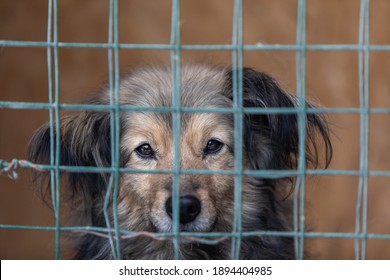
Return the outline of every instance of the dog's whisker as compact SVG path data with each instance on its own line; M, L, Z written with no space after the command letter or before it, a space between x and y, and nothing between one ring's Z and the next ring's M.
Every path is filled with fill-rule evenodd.
M123 240L127 239L131 239L139 237L149 237L156 240L163 241L168 240L172 240L176 237L172 236L158 236L158 233L146 232L135 232L137 233L121 235L120 238ZM181 240L185 242L190 242L206 244L211 245L215 245L223 242L229 239L229 237L224 237L209 239L202 238L198 237L186 236L181 236ZM76 230L72 232L83 234L89 234L97 236L104 238L110 238L110 235L108 234L103 233L95 231L80 230ZM111 236L115 239L116 239L116 236Z

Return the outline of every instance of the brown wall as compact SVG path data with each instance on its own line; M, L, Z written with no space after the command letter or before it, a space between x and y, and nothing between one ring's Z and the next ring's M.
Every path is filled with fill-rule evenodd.
M359 107L358 66L358 51L309 51L307 55L307 95L324 106L334 108ZM337 232L355 232L355 209L359 177L340 175L309 178L307 189L308 205L306 211L308 224L314 231ZM0 47L0 101L48 102L48 91L46 49ZM244 39L246 44L296 44L297 0L244 0ZM307 10L307 44L358 44L359 10L359 0L309 0ZM107 50L69 48L59 50L61 102L78 103L107 80L108 67ZM182 44L231 44L233 7L233 0L182 0ZM168 44L170 40L171 1L120 0L120 43ZM64 42L107 42L108 26L108 0L68 0L59 2L59 41ZM0 176L0 224L37 225L54 225L53 214L29 188L29 173L25 170L19 170L19 180L13 181L4 176ZM1 0L0 5L0 40L45 41L47 24L47 0L25 1ZM9 161L14 158L24 159L28 141L35 129L48 120L48 112L39 110L0 109L0 158ZM0 259L49 259L54 257L54 232L0 229ZM360 145L359 114L328 114L333 128L334 160L330 169L358 170ZM279 80L283 86L293 92L296 88L296 54L291 51L249 51L244 53L245 65L268 72ZM390 234L390 177L369 177L368 232ZM370 116L369 170L390 170L390 116L385 114ZM389 52L371 52L370 105L374 108L390 108ZM308 242L313 257L323 259L354 259L354 239L312 238ZM371 0L371 44L390 44L390 34L388 30L388 19L390 15L390 0ZM121 70L156 61L170 62L169 51L135 50L121 50L120 55ZM231 53L227 51L182 51L183 61L202 60L231 64ZM390 259L390 241L368 240L368 257L372 259Z

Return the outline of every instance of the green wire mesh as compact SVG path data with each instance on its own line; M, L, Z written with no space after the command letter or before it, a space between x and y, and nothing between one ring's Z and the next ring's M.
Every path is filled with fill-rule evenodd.
M49 227L0 224L0 229L13 229L55 231L56 237L56 258L61 260L61 233L71 231L92 231L98 234L103 234L109 238L113 256L118 259L122 259L120 239L114 236L130 237L140 233L127 231L119 228L116 208L120 173L130 172L165 174L173 174L173 233L154 233L154 237L173 237L176 259L179 259L179 237L190 235L196 237L230 237L232 241L231 259L238 259L242 237L260 235L291 236L295 238L295 253L297 259L304 259L304 238L346 238L355 239L355 259L365 259L367 251L367 239L390 239L390 234L372 234L367 231L368 180L370 176L390 176L390 171L373 171L368 168L369 152L369 126L370 114L390 114L390 108L369 108L370 53L376 51L390 51L390 45L370 45L370 0L361 0L359 32L359 43L346 45L311 45L306 43L306 0L298 0L296 45L260 44L253 45L243 44L243 0L235 0L232 39L232 43L225 45L181 45L180 17L180 0L172 0L171 44L119 44L119 0L110 0L108 43L90 43L58 42L58 0L48 0L47 42L0 40L0 47L30 47L47 49L48 85L49 103L12 102L0 101L0 108L48 110L50 114L51 157L49 165L39 165L23 160L14 159L10 162L0 159L0 171L6 173L12 178L17 177L17 168L27 168L50 171L50 178L53 208L56 220L55 226ZM243 59L245 51L295 51L297 58L297 100L304 100L306 96L306 56L308 51L336 51L359 51L359 82L360 108L328 108L314 109L305 107L305 102L299 102L299 108L243 108ZM233 231L228 233L194 233L180 232L179 215L180 175L185 174L212 174L234 175L235 179ZM262 112L282 114L297 113L299 122L299 157L297 170L242 170L243 117L244 113L264 113ZM119 146L120 130L119 115L121 111L152 111L171 112L173 116L173 123L175 154L173 170L156 170L150 171L119 168ZM180 170L180 115L184 112L210 112L234 113L234 137L235 169L230 171L190 170ZM306 115L313 112L338 113L360 113L360 170L306 170L305 155ZM232 54L233 79L234 108L212 109L181 108L180 83L181 50L229 50ZM171 50L171 59L172 77L174 85L171 108L155 108L119 105L119 86L120 80L119 57L121 49ZM354 233L330 232L305 232L305 179L306 175L336 175L359 176L358 195L356 205L356 228ZM59 137L54 137L58 132L60 126L52 124L60 122L60 114L61 110L90 110L111 112L111 150L112 166L104 168L60 166ZM244 175L253 175L268 178L276 178L286 176L296 176L297 180L294 198L294 230L290 232L263 231L245 232L241 231L241 182ZM110 105L74 104L60 104L60 80L58 52L60 48L102 48L108 50ZM104 212L107 228L90 227L62 227L60 216L60 196L61 190L60 175L62 171L75 172L103 172L111 174L104 206ZM111 193L114 206L113 221L109 219L108 207ZM219 241L202 238L202 242L212 244Z

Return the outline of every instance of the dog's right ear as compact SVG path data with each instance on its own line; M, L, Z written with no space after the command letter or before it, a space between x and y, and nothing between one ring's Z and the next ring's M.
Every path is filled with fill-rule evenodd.
M31 162L39 164L49 165L52 157L56 163L56 138L60 136L59 159L60 166L81 166L110 167L111 161L110 114L103 112L83 112L77 115L63 117L60 122L60 135L56 135L56 123L51 129L49 124L44 125L36 131L31 140L28 149L28 158ZM108 174L102 173L92 173L68 172L67 177L71 190L72 199L78 194L82 194L87 199L93 198L103 193L107 183ZM46 172L36 171L35 181L41 185L47 185L43 183L51 172ZM41 189L45 199L50 192L50 187Z
M250 164L253 169L273 169L277 170L292 169L297 169L299 154L299 119L297 113L279 114L266 113L258 114L251 114L249 113L244 115L244 145ZM299 103L297 98L283 90L278 84L275 79L265 73L249 68L242 68L243 77L242 84L243 98L243 107L248 108L283 108L292 109L299 108ZM319 113L306 113L305 158L308 165L316 168L319 166L320 148L324 148L325 167L329 165L332 155L332 147L329 135L330 133L327 123L323 115ZM232 83L233 70L229 70L226 75L227 81L225 88L228 96L234 101L233 92L233 81ZM315 108L315 106L308 101L304 101L307 108Z

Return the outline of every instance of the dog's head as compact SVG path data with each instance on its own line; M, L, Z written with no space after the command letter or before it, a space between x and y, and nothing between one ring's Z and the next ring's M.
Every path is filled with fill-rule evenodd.
M153 170L235 170L234 114L230 112L193 112L186 110L179 113L145 110L122 110L120 114L120 140L120 158L117 162L122 167L153 172L127 172L120 175L118 210L120 223L123 229L165 232L172 231L173 220L172 193L174 181L174 174L167 172L158 173ZM243 168L249 170L296 169L299 149L298 113L243 113ZM176 175L180 188L179 207L180 227L182 231L231 231L234 204L234 176L217 173L198 174L185 172ZM60 127L61 134L60 165L111 167L113 154L111 140L114 134L110 112L85 111L62 119ZM233 94L232 70L228 68L194 65L181 67L181 108L232 108L236 98ZM170 69L155 67L135 71L122 79L120 89L120 104L138 107L172 107L172 93L174 89ZM243 71L243 108L297 108L297 99L280 88L276 81L266 74L245 67ZM290 178L268 179L243 176L243 224L252 229L262 228L258 223L273 224L258 218L263 215L262 211L274 211L278 216L277 202L269 201L275 198L275 188ZM74 197L83 198L85 206L101 213L106 192L110 174L104 173L68 173ZM316 165L318 161L318 143L322 142L326 150L325 165L330 161L331 149L327 125L320 114L308 113L306 117L306 160ZM29 149L30 159L39 163L48 163L50 156L50 129L48 124L36 132ZM88 102L95 104L110 104L109 90L105 90ZM104 221L100 221L94 216L92 223L104 225ZM175 153L179 151L179 156L175 166ZM174 135L178 127L180 132L176 139ZM309 102L306 107L313 108Z

